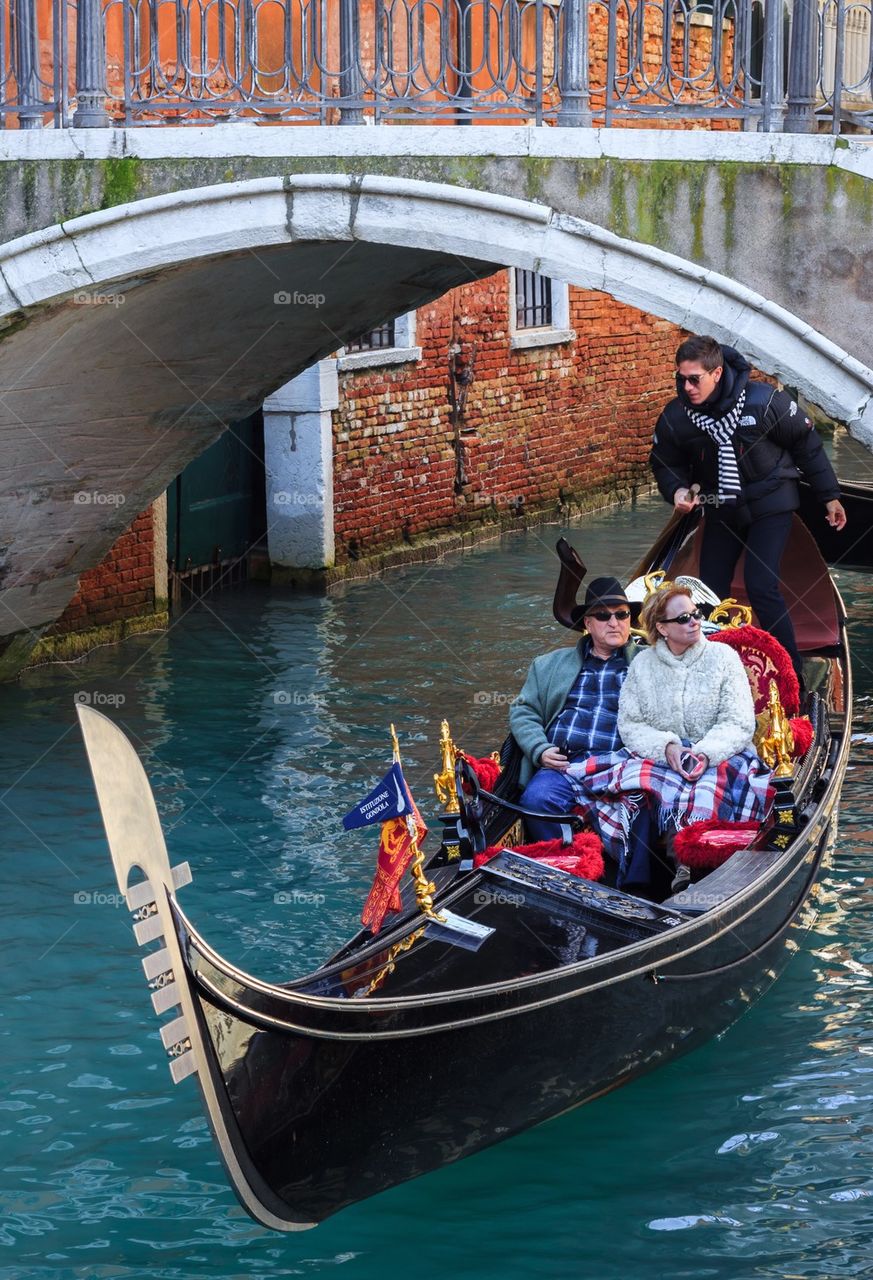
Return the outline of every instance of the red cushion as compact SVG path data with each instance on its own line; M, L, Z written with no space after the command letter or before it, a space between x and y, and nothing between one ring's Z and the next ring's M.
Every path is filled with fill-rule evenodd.
M787 716L795 716L799 709L799 683L788 654L780 642L768 632L752 626L726 627L709 637L711 641L724 643L735 650L742 660L747 673L753 697L756 715L760 715L767 707L771 680L775 680L781 703Z
M712 869L727 861L734 853L749 846L760 828L756 822L733 823L712 819L691 824L679 830L674 837L674 853L678 862L693 868Z
M603 876L605 868L600 837L590 830L575 833L571 845L564 845L560 838L518 846L513 851L585 879L598 880ZM474 856L474 866L481 866L502 851L505 846L493 846Z
M464 758L473 770L481 787L485 790L492 791L501 773L501 765L491 757L475 758L464 754Z

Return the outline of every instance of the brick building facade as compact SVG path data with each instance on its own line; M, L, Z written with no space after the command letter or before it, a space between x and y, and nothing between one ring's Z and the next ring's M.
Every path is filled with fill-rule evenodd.
M654 419L672 390L672 361L681 332L671 324L618 303L607 295L552 283L550 323L522 327L519 322L522 281L509 269L447 294L404 320L409 330L387 349L338 354L339 405L333 412L336 576L416 555L422 544L465 530L470 533L550 517L623 496L650 482L646 462ZM161 580L167 533L151 508L138 516L99 566L82 575L78 593L36 651L37 662L59 649L68 654L164 622L167 584ZM452 415L449 368L472 373L459 422Z
M622 494L648 481L646 462L655 417L672 390L672 363L680 332L674 325L620 304L605 294L570 288L559 321L538 331L516 329L514 273L506 269L483 281L453 291L418 312L416 330L420 361L382 366L376 351L370 368L340 368L340 404L334 415L334 516L337 563L442 530L509 520L530 512L548 514L585 504L595 495ZM458 446L451 415L448 366L454 357L472 370Z

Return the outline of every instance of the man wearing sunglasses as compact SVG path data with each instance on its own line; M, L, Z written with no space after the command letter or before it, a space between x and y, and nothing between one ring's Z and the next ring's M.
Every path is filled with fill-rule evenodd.
M676 354L676 398L667 404L656 424L650 463L661 494L682 513L703 503L705 519L699 575L721 599L730 595L733 573L741 553L745 550L745 588L761 626L772 633L787 650L799 677L803 677L794 631L780 588L780 563L799 501L798 477L805 478L824 507L823 518L840 531L847 519L839 498L838 482L817 431L789 394L764 383L750 381L751 366L737 351L708 336L694 336L681 343Z
M524 756L520 777L522 806L541 812L561 814L571 813L576 805L575 792L566 774L568 766L593 754L617 751L621 746L617 725L619 695L630 663L639 650L630 641L631 612L629 602L618 579L600 576L587 585L584 603L574 614L574 626L585 633L573 648L564 647L534 659L521 692L510 708L510 728ZM643 809L632 831L624 887L644 887L648 881L648 811ZM527 836L534 841L558 839L561 827L546 821L526 819Z

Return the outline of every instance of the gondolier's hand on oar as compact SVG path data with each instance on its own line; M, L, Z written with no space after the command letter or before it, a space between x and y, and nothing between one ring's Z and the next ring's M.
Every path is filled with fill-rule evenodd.
M675 509L684 514L692 511L695 507L700 505L699 492L699 485L695 484L688 488L681 487L675 491L673 498Z
M568 768L570 762L568 757L556 746L549 746L543 751L539 761L539 767L552 769L563 772Z
M846 526L847 520L846 513L841 503L837 498L826 503L826 517L827 521L832 527L838 531L842 530Z

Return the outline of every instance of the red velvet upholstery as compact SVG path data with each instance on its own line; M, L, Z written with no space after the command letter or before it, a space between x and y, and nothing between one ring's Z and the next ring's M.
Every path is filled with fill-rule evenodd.
M678 862L696 869L713 869L728 860L735 852L749 846L759 829L759 824L753 822L735 823L723 822L716 819L694 823L678 831L674 838L674 853Z
M597 881L603 876L605 868L600 837L590 830L575 833L571 845L564 845L559 838L515 847L512 851L583 878ZM474 866L481 866L499 853L506 846L493 846L474 856Z
M775 680L783 709L788 716L796 715L799 709L799 685L789 657L783 645L771 634L756 627L743 626L737 628L729 627L709 637L712 642L725 644L734 649L742 659L749 681L753 697L756 716L760 715L768 705L771 680Z

